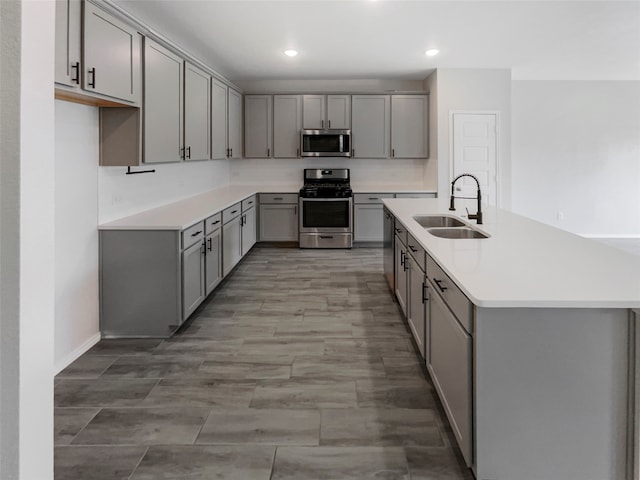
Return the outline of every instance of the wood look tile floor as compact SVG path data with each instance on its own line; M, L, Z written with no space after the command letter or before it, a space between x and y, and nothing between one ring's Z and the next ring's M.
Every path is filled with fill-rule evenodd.
M446 419L403 318L383 277L381 249L319 250L255 247L173 338L166 340L147 339L103 340L55 378L55 480L230 479L251 480L388 479L469 480L473 477L463 462Z

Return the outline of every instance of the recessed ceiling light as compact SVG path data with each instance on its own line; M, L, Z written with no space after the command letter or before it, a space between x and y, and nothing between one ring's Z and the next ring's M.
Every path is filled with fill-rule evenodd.
M437 49L430 49L425 52L426 56L434 56L438 54L439 52L439 50Z
M290 57L294 57L298 55L298 51L296 50L290 49L284 51L284 54Z

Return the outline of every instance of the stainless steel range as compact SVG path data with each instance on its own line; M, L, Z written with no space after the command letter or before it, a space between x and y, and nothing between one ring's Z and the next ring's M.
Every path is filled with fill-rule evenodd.
M300 209L299 240L301 248L351 248L353 235L352 191L350 185L350 169L304 169L304 185L300 192Z

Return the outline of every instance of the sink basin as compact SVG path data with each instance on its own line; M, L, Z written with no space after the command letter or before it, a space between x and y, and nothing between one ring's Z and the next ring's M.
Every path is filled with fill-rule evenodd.
M456 218L448 216L438 215L423 215L421 216L413 216L414 220L424 228L443 227L460 227L465 225L463 222Z
M427 231L432 235L443 238L456 239L479 239L488 238L488 236L474 229L467 227L459 227L457 228L428 228Z

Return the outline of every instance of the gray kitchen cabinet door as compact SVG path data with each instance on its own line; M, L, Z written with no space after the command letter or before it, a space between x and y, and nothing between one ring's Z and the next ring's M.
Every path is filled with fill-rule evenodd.
M228 90L228 152L227 156L234 159L242 157L242 123L242 94L230 88Z
M428 158L428 95L392 95L391 100L391 157L396 158Z
M178 162L182 160L183 132L183 60L175 54L145 37L145 82L144 115L144 163L155 163Z
M217 230L208 235L205 239L205 296L209 295L220 282L222 278L221 245L222 230L219 227Z
M326 95L303 95L303 129L319 129L328 128L325 126L326 108Z
M80 85L81 67L81 32L82 10L80 0L56 0L55 11L55 82L64 85L76 87Z
M212 80L211 97L212 101L211 114L211 139L212 143L211 148L213 159L226 159L228 156L228 86L225 84L214 79Z
M426 279L425 274L418 264L411 255L407 255L407 260L409 263L409 287L407 320L417 345L421 354L424 359L425 353L425 314L426 292L425 283Z
M360 158L388 158L389 154L390 124L390 95L352 95L352 156Z
M294 241L298 241L298 204L262 204L260 207L260 219L259 223L260 227L260 240L268 242Z
M241 224L242 215L234 218L234 219L223 225L223 247L222 251L223 265L223 277L227 276L242 257Z
M244 102L245 107L244 124L244 154L245 158L267 158L271 156L272 129L272 102L273 100L271 95L245 95Z
M383 204L356 204L354 207L354 241L359 242L383 242Z
M242 217L242 256L244 257L256 242L256 208L253 207L243 212Z
M185 160L206 160L210 158L210 148L211 90L211 77L205 72L189 63L185 63L184 96L184 134Z
M296 158L300 156L300 132L302 128L302 97L299 95L274 95L273 100L273 156L276 158Z
M472 434L472 338L463 328L438 294L434 292L429 298L429 315L428 330L426 337L429 342L426 363L462 453L468 465L472 464L473 459ZM429 279L429 287L433 293L435 288Z
M199 242L186 249L182 254L182 288L183 310L183 321L187 319L205 298L205 273L203 257L205 250L205 245Z
M141 35L132 27L108 14L96 6L88 2L84 2L83 59L82 89L133 103L140 103L141 73Z
M403 313L406 317L407 311L408 288L407 273L408 268L405 263L408 255L405 246L396 235L395 240L395 293L396 297L401 307Z
M351 95L327 95L327 128L336 129L351 129Z

